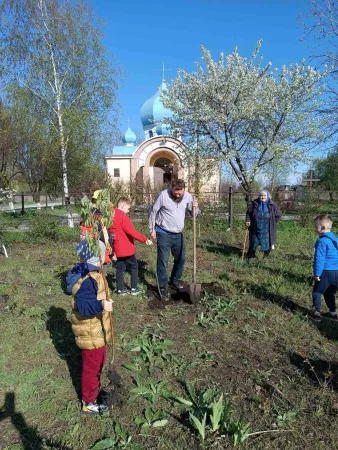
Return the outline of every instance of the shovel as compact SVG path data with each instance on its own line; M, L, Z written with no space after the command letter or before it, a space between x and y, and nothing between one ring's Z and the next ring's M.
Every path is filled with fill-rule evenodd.
M193 214L193 279L191 283L189 284L190 298L192 304L196 304L199 302L201 295L201 284L196 283L196 271L197 273L196 266L197 255L196 252L196 209L193 205L193 210L192 208Z
M115 355L115 340L114 331L113 316L112 311L109 312L110 320L110 328L112 339L112 357L109 363L108 370L108 376L109 384L106 401L110 409L114 405L122 405L122 393L123 389L122 384L122 380L120 376L116 370L114 365ZM104 281L106 299L110 298L108 283L104 271L102 263L101 264L101 271Z

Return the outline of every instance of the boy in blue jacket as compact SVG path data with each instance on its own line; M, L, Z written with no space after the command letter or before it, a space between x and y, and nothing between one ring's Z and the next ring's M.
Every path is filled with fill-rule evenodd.
M312 296L313 300L313 311L309 313L309 318L318 323L322 320L320 311L321 303L321 296L323 295L327 306L329 310L328 317L337 321L336 304L335 300L338 283L338 237L331 231L333 222L329 215L318 215L315 220L315 230L319 237L315 245L315 251L313 269L313 274L314 284Z

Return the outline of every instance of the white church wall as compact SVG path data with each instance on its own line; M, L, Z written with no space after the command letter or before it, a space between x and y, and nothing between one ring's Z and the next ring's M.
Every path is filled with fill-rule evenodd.
M123 158L119 159L115 158L113 159L108 159L106 160L107 168L107 172L111 177L112 181L129 182L131 177L130 163L130 159ZM117 175L117 170L119 174L119 176L115 176Z

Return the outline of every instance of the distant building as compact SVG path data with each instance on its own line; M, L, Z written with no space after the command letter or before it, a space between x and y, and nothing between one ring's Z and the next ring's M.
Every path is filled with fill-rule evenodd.
M132 181L149 182L154 189L164 188L170 184L174 177L183 178L186 182L189 189L194 176L194 168L186 166L182 158L185 148L185 144L177 132L173 132L165 122L173 116L173 112L164 107L160 97L162 92L168 88L163 78L161 85L155 95L146 101L142 107L140 113L145 139L141 144L135 146L136 136L129 126L124 137L125 144L120 146L114 146L112 154L105 157L106 170L113 182L128 182ZM215 163L215 170L204 185L201 191L218 191L220 180L220 165Z

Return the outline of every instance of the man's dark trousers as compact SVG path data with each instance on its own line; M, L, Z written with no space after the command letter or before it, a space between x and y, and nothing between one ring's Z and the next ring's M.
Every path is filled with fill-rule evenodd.
M164 233L156 232L157 244L157 274L159 286L161 288L166 288L168 281L168 276L167 271L170 252L175 257L170 279L174 283L180 280L183 272L185 260L185 245L182 233Z

